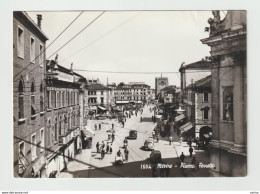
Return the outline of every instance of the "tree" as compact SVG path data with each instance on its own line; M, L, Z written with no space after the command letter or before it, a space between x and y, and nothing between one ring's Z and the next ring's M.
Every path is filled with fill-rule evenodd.
M125 86L125 83L123 82L121 82L117 85L120 86Z

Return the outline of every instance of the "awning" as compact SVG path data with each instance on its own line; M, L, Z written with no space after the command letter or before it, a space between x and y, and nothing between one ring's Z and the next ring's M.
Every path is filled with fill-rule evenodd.
M202 135L206 138L209 138L209 134L204 134Z
M191 129L192 129L193 126L191 122L189 122L185 124L180 127L180 129L181 133L185 132Z
M129 103L129 101L116 101L117 104L124 104Z
M100 108L102 110L108 110L104 107L98 106L98 108Z
M211 107L205 106L201 108L201 111L206 110L208 110L209 112L210 108Z
M154 117L158 118L162 118L162 115L157 115Z
M175 122L177 122L185 118L185 115L183 114L180 115L175 117Z
M85 126L82 131L84 135L91 137L95 136L95 132L90 128L87 126Z

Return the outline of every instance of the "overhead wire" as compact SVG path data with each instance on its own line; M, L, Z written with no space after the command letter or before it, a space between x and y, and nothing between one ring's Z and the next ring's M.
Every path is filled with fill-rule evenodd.
M80 34L91 25L100 17L105 13L105 11L101 11L103 12L96 17L82 29L76 34L65 43L58 49L55 51L46 59L40 64L35 67L29 71L25 73L27 74L31 72L37 68L41 66L40 65L47 61L48 59L54 55L68 44ZM24 76L26 75L22 75L20 76Z
M33 62L43 54L56 40L70 27L80 16L84 11L81 11L79 15L78 14L76 18L74 18L74 19L59 35L43 50L39 55L35 57L33 61L28 64L28 65L15 75L14 74L14 78L17 76L31 65L32 63Z

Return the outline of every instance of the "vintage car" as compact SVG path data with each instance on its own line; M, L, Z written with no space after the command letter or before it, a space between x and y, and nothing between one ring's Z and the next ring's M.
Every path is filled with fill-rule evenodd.
M144 145L144 149L147 150L153 150L154 148L154 140L151 138L149 138L145 140Z
M137 131L135 130L130 130L129 133L128 139L137 139Z
M161 152L158 150L153 150L150 155L150 162L154 164L157 164L162 162Z

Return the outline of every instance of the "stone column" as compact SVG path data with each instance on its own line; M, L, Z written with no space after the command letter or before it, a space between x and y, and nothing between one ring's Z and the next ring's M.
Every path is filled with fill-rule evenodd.
M244 90L243 69L243 65L244 67L246 62L245 57L245 53L241 52L239 52L232 55L235 67L234 68L234 79L233 100L233 107L234 115L233 113L234 123L234 148L231 149L231 152L237 152L239 153L244 152L245 148L245 132L246 128L244 128L245 116L244 103L246 103L244 99Z

